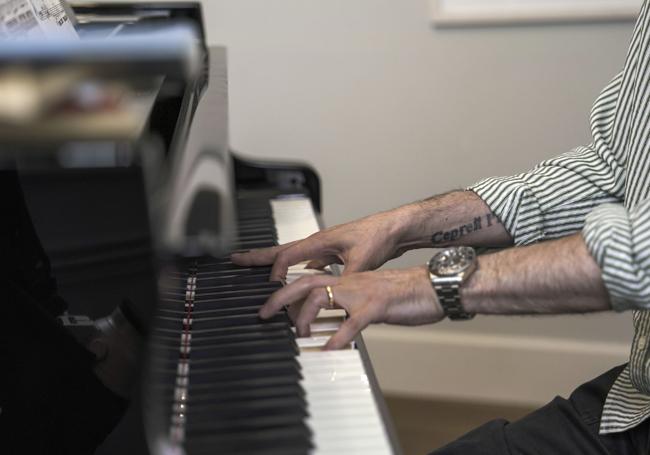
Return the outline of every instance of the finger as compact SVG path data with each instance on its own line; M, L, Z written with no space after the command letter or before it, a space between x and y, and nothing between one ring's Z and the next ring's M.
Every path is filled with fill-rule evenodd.
M272 268L270 277L271 281L281 281L285 280L288 269L291 266L307 260L322 260L324 256L324 247L322 242L312 238L307 238L278 253Z
M365 269L360 262L350 261L345 264L342 274L343 275L348 275L354 273L365 271Z
M295 322L296 330L299 337L305 337L310 335L310 325L316 318L321 308L327 308L329 305L329 298L326 289L323 287L319 287L311 290L306 300L302 306L301 310Z
M261 318L267 319L278 313L285 306L291 305L306 299L312 289L329 285L334 285L339 278L328 275L315 275L302 277L290 284L273 293L266 303L260 309L258 313Z
M294 324L295 326L295 322L296 322L299 315L302 307L302 303L293 303L295 304L286 307L289 317Z
M277 255L282 251L292 246L295 242L291 242L283 245L267 248L255 249L245 252L237 253L239 252L232 253L230 257L232 262L241 266L256 266L269 265L275 262Z
M311 269L322 270L327 266L333 264L340 264L343 262L336 256L328 256L323 259L315 260L310 261L306 266L306 268Z
M340 349L347 346L357 335L362 330L371 322L361 315L352 315L342 323L339 329L328 341L324 347L325 350L329 350Z

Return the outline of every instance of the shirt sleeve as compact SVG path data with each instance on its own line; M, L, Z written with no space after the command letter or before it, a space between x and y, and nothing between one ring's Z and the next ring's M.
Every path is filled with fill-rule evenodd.
M478 182L468 188L482 198L503 224L518 246L544 240L556 238L578 232L584 225L586 216L596 207L605 203L619 203L623 200L625 175L624 154L616 151L624 148L616 146L618 139L616 135L622 121L617 115L622 77L620 73L604 89L593 106L591 116L592 144L578 148L552 159L542 162L531 171L508 177L491 177Z
M612 306L617 311L632 309L650 309L650 198L643 201L630 210L620 204L605 204L592 211L587 217L583 232L583 236L590 252L602 270L602 278L609 293Z

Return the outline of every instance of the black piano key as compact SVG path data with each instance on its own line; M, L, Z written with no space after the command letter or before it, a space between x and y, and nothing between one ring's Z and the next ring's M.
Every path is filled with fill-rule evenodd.
M225 283L213 286L209 286L202 283L201 288L201 295L205 292L228 291L232 290L244 292L248 291L250 292L256 289L271 289L276 290L282 288L282 283L275 281L267 281L233 284Z
M234 332L203 334L192 334L191 341L192 346L198 346L219 343L230 343L242 341L263 340L271 341L277 339L284 339L295 340L295 334L288 328L283 327L281 328L274 328L270 330L253 330ZM160 334L156 333L151 338L151 344L154 346L166 346L179 347L183 338L179 333L173 335L169 334Z
M191 382L191 394L210 393L220 389L224 393L229 393L234 390L241 390L255 388L266 388L274 386L285 386L298 383L301 378L299 374L290 374L282 376L254 377L248 377L234 380L215 382Z
M235 274L207 277L201 277L197 278L197 289L201 286L217 286L225 283L230 284L244 284L263 283L271 281L269 273L255 273L253 274L239 275Z
M272 227L260 225L251 224L247 226L241 226L238 230L238 235L240 238L247 237L251 235L262 235L277 239L277 234L276 230Z
M194 309L209 308L234 308L244 306L259 305L263 305L277 288L275 286L270 289L260 291L260 293L249 293L249 295L240 295L222 296L217 292L203 292L199 293L195 296Z
M240 232L237 238L240 240L245 241L243 240L252 241L258 240L265 241L275 241L276 237L275 233L271 232L262 232L258 229L254 230L250 230L245 234Z
M260 309L263 305L262 304L252 305L242 305L223 308L218 308L218 302L216 302L217 307L209 308L201 310L193 309L190 315L195 319L205 316L218 316L244 314L257 314ZM162 316L175 317L183 318L187 316L187 311L182 308L176 309L167 309L163 308L159 310Z
M241 296L256 295L270 295L281 288L282 286L280 282L272 282L268 281L266 282L251 284L245 284L240 287L218 288L220 287L202 287L200 291L195 294L195 301L205 300L203 298L225 298Z
M294 372L283 376L251 377L223 380L216 382L209 381L205 382L191 381L188 378L188 397L191 399L202 400L204 396L208 396L216 393L222 395L226 396L239 393L246 391L258 390L262 395L266 389L280 388L296 386L300 388L298 375ZM177 370L177 365L170 368L156 365L153 371L156 373L156 381L151 385L164 393L157 394L160 396L166 396L170 403L175 400L174 392L178 385L179 378L176 374ZM292 359L270 359L269 361L277 361L290 363ZM231 366L224 362L227 359L222 359L220 367Z
M190 383L195 384L204 384L209 383L215 385L253 377L268 379L273 377L282 378L292 378L297 381L302 378L299 364L294 361L284 361L238 365L214 368L210 367L198 368L192 366L190 357Z
M236 342L232 343L201 345L197 346L193 344L187 349L191 349L190 356L191 360L205 358L222 357L271 352L291 352L298 356L298 348L294 341L290 339L278 339L276 340L257 340Z
M205 400L201 403L192 407L189 411L188 416L188 427L192 428L191 422L202 422L200 427L205 428L210 428L216 426L220 426L219 420L227 421L247 418L256 419L269 416L285 416L289 415L304 418L308 416L307 407L306 402L303 397L286 396L284 397L262 398L251 400L238 401L227 403L212 403ZM196 424L193 428L198 428L200 424Z
M265 321L261 320L256 324L247 324L223 327L196 329L192 329L192 339L199 336L232 333L242 333L247 331L264 330L276 328L277 329L286 329L288 326L286 320L274 321ZM154 335L161 335L165 336L174 335L180 336L181 332L176 325L176 327L172 329L160 327L156 327L153 332Z
M169 357L156 359L153 363L153 368L162 374L166 372L175 376L177 374L179 364L188 363L190 369L196 368L199 372L204 368L222 368L234 366L273 362L291 362L295 361L295 353L287 351L280 351L261 353L257 353L242 355L240 354L232 356L220 358L193 358L179 359L179 348L168 350ZM296 365L300 368L300 363Z
M213 339L221 337L238 336L247 336L247 334L253 334L260 333L259 337L268 334L272 337L277 332L287 333L288 327L286 322L267 322L261 321L256 324L215 329L216 330L193 330L191 334L191 340L194 342L203 338ZM158 327L152 333L151 338L156 344L180 343L182 332L177 330L162 329ZM288 336L293 336L293 333L289 330Z
M273 223L269 223L270 218L267 216L265 217L249 217L239 218L237 221L237 225L239 228L246 229L250 228L251 226L262 227L268 228L273 227Z
M257 431L269 428L300 427L304 425L303 421L307 416L306 410L299 404L285 402L283 407L283 399L271 404L275 407L256 406L256 402L249 403L247 407L241 407L231 415L220 411L200 413L189 412L187 417L186 434L190 435L200 433L228 433L245 430L250 431ZM248 437L253 437L252 432Z
M258 455L306 455L312 447L309 429L305 426L294 425L287 427L271 427L257 431L252 435L248 432L237 432L213 434L200 433L192 436L185 444L188 453L194 455L215 454L215 447L219 447L219 453Z
M216 407L235 406L248 402L257 400L280 399L293 399L298 397L306 408L305 393L299 384L288 384L286 385L241 389L229 389L226 394L220 390L201 393L190 393L187 399L182 403L175 402L170 394L164 405L169 407L174 412L194 412L199 409L207 409Z
M236 240L233 245L237 249L253 249L268 248L276 245L275 240Z
M198 270L196 275L197 281L203 279L223 277L240 276L257 275L270 274L271 271L271 267L214 267L206 268L199 271Z
M157 324L162 328L181 330L187 328L193 330L212 330L229 327L238 327L252 324L256 324L262 321L256 314L252 315L234 315L219 317L207 317L199 319L170 317L158 315L156 319ZM283 313L279 313L265 321L272 322L284 322L289 324L288 316Z
M229 267L223 266L225 267L214 267L209 269L207 268L202 271L197 273L196 278L197 287L202 280L224 278L228 279L237 277L254 276L264 276L262 275L270 276L271 268L243 268Z
M239 222L253 221L263 221L267 223L267 225L272 225L274 221L270 212L264 213L260 213L256 211L249 211L245 212L239 212L237 218Z
M288 384L290 385L273 386L262 388L231 389L226 394L221 391L213 391L201 394L189 394L189 398L186 402L187 408L193 410L205 406L217 406L227 404L235 404L247 401L266 399L282 399L286 398L301 397L304 403L305 392L299 384Z
M280 339L295 340L295 334L289 329L273 329L275 330L257 331L251 331L236 333L228 333L204 335L198 335L192 338L192 346L200 346L204 344L215 343L230 343L242 341L263 340L273 341L275 339Z

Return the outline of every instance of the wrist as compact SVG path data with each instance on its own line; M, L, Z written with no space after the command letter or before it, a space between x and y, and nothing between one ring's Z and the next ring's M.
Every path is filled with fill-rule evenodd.
M413 325L418 325L434 323L444 319L445 315L444 310L431 283L427 266L419 266L404 270L409 275L409 282L408 286L409 292L405 297L405 300L415 305L417 315L411 323Z
M412 203L393 210L392 217L394 221L391 230L391 237L397 249L403 251L411 249L431 246L427 228L427 209L420 203Z
M428 266L426 265L416 267L417 271L416 273L424 289L423 296L430 304L433 309L435 316L435 320L440 320L445 317L445 313L434 288L431 282Z

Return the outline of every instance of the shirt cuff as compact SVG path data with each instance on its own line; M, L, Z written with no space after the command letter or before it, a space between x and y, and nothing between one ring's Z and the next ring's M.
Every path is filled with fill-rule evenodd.
M617 311L622 311L632 309L640 309L644 307L636 300L634 289L639 283L634 262L633 241L633 227L627 209L619 204L603 204L592 211L587 217L582 232L587 248L601 269L603 282L608 291L612 308Z
M543 214L540 208L539 202L521 176L514 176L510 177L493 177L482 180L467 188L475 193L489 206L491 210L502 223L507 231L513 239L515 245L525 245L544 239L545 235Z

